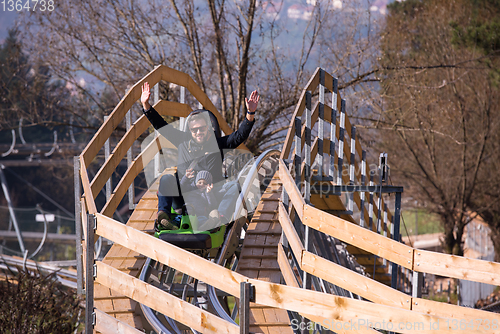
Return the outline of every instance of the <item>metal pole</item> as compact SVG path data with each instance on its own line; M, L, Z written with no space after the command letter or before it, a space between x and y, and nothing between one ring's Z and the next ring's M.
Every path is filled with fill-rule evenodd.
M250 311L249 313L250 305L250 301L255 301L255 295L254 288L251 283L247 282L240 282L240 303L239 307L240 321L240 334L249 334L250 318Z
M6 167L2 164L0 164L0 179L2 184L2 188L8 205L8 209L15 229L17 238L20 246L21 252L24 254L26 250L24 244L20 228L19 228L12 203L9 193L8 186L3 170Z
M80 295L84 293L83 288L83 274L82 239L82 233L81 210L81 195L80 172L80 163L79 156L74 156L74 181L75 203L75 223L76 245L76 254L77 276L77 293Z
M186 93L186 88L183 86L181 86L180 89L180 103L185 104L186 98L185 99ZM185 126L186 117L181 117L179 121L180 123L180 130L184 130Z
M96 224L96 218L93 214L89 214L87 221L86 259L86 268L85 289L86 299L85 322L85 334L92 334L95 323L94 300L94 262L95 264L94 255L94 235Z
M422 289L421 289L423 282L423 275L420 273L416 271L413 271L412 284L412 297L415 298L421 298L422 296Z

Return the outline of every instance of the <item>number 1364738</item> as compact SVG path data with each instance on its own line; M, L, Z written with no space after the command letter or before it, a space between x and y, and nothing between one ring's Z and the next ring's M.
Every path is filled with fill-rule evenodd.
M12 12L15 11L19 12L24 11L42 11L40 12L48 11L52 11L55 9L53 0L2 0L0 3L0 9L4 11L8 11Z

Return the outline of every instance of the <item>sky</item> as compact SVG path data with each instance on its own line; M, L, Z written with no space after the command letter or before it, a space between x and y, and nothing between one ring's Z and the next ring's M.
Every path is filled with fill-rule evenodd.
M4 40L7 36L8 29L12 28L14 24L14 22L17 16L17 12L12 12L0 10L0 43L4 43Z

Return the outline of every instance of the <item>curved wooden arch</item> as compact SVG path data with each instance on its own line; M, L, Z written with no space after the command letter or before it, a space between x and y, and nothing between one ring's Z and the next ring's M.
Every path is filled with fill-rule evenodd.
M97 211L94 201L97 196L133 144L150 125L146 117L142 116L136 121L124 135L97 173L93 180L88 178L87 168L97 155L107 140L125 117L127 113L138 100L142 92L142 86L146 81L152 86L163 80L186 88L204 108L212 112L217 117L221 130L226 134L231 134L232 130L225 120L220 114L208 97L198 86L188 74L175 70L164 65L159 65L138 82L128 91L93 137L80 156L81 167L80 172L85 197L90 213L96 213ZM162 115L181 117L186 117L192 110L188 104L161 100L154 107ZM138 164L134 164L125 172L126 176L115 189L112 196L113 204L105 203L105 213L112 214L111 208L121 201L120 195L124 195L123 189L127 188L133 181L132 175L137 176L140 171L136 171ZM157 154L158 151L149 153ZM246 148L242 143L241 147Z

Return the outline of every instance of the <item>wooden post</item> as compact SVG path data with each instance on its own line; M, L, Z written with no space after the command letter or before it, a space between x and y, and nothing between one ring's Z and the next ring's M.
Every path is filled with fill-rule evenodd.
M307 204L311 203L310 202L310 191L311 169L311 92L307 90L306 95L306 109L304 114L305 120L305 138L304 159L305 165L304 174L304 199ZM304 230L304 238L303 243L306 250L309 250L311 242L310 238L309 227L305 225ZM311 289L311 278L309 274L304 271L303 274L303 288L307 289Z
M301 119L297 117L295 119L295 134L294 138L295 150L294 160L295 174L295 182L297 187L300 192L301 188L301 135Z
M349 179L349 183L350 185L354 185L355 177L355 154L356 134L356 130L355 126L351 126L351 145L350 160ZM354 197L354 192L351 192L348 197L349 200L348 205L348 210L352 215L353 211ZM361 210L361 214L362 216L362 212Z
M129 210L131 210L135 209L135 190L134 183L133 183L129 186L128 191L128 196ZM127 151L127 169L128 167L129 169L132 164L133 160L133 143ZM126 115L126 126L127 132L129 131L132 125L132 113L130 109L129 110Z
M343 99L341 100L340 121L340 126L339 135L338 142L339 140L338 154L337 181L337 185L343 185L342 178L343 165L344 145L345 123L345 105L346 101Z
M401 202L401 193L397 191L395 201L395 207L392 226L393 228L392 233L392 237L394 241L399 241L400 237L400 224ZM398 276L399 270L397 263L392 263L392 271L391 286L396 289L397 289Z
M161 174L160 167L160 155L159 157L160 152L159 152L155 155L154 160L154 177L156 178ZM154 87L154 95L153 100L154 98L154 104L158 103L159 99L159 81ZM155 132L156 136L158 135L158 131L156 129Z
M323 147L324 145L324 113L325 91L325 73L323 69L320 69L319 99L318 114L319 114L318 127L318 152L320 153L318 158L318 176L321 180L323 177L323 173L324 157L325 155Z
M361 185L364 186L366 185L366 151L362 150L361 174ZM365 227L366 225L364 211L365 197L366 193L365 192L361 192L360 197L361 201L360 202L360 213L361 211L360 218L360 225L361 227Z
M334 178L334 174L335 164L334 162L335 158L335 152L336 146L335 148L336 138L336 128L337 106L337 91L338 83L337 78L333 78L332 102L331 118L330 133L330 162L329 175L333 182Z
M87 230L86 241L86 267L85 292L86 298L85 321L85 334L92 334L95 323L94 300L94 235L97 221L95 215L89 214L88 216L86 230Z
M75 203L75 223L76 245L76 256L77 278L77 294L80 295L84 293L83 284L83 269L82 238L81 203L80 167L80 163L79 156L74 156L74 181Z

